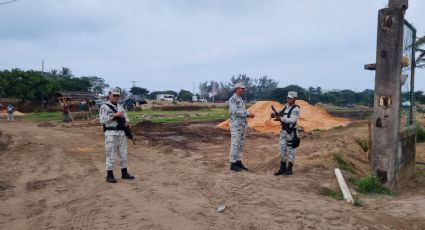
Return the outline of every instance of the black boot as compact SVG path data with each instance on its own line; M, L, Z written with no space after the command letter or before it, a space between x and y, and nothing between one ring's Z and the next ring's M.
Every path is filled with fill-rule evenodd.
M293 174L292 170L293 166L293 163L291 162L289 162L288 167L285 173L285 175L292 175Z
M278 171L273 175L277 176L282 175L286 173L286 161L281 161L280 163L280 167Z
M247 168L243 165L241 161L237 161L236 163L239 168L243 170L248 170L248 168Z
M106 181L110 183L117 183L117 181L114 177L113 172L113 170L107 170L107 174Z
M234 163L231 162L230 170L231 170L238 172L243 170L238 166L236 162Z
M127 172L127 168L122 168L121 171L122 175L122 179L131 179L129 180L135 179L135 177L131 175Z

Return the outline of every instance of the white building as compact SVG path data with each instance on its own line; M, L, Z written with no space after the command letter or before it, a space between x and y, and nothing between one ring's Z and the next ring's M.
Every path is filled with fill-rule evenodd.
M174 96L170 94L158 94L156 98L159 101L164 101L173 102L174 100Z

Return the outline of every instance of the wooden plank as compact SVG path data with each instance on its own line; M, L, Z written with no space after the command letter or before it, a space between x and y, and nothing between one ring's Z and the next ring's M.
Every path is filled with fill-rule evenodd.
M365 66L364 64L364 69L367 70L376 70L376 64L366 64Z
M335 168L335 174L337 178L339 186L343 195L344 199L349 202L353 204L354 204L354 200L345 181L341 172L339 168Z

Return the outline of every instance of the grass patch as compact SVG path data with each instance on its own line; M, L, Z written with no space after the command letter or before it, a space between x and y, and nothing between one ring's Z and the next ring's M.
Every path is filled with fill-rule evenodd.
M324 130L317 128L315 129L313 129L313 131L320 132L320 131L324 131Z
M354 200L354 204L353 202L354 206L361 207L363 206L363 204L359 197L358 196L354 196L353 198Z
M357 186L357 191L364 194L377 194L394 195L394 193L388 188L384 186L381 182L380 178L379 178L375 176L368 176L355 180L353 180L355 185Z
M191 110L192 108L188 110L160 110L144 109L141 111L128 111L127 113L130 119L133 124L148 120L157 123L175 123L187 121L206 121L221 120L225 120L229 118L228 110L219 106L218 108L209 108L198 110ZM34 113L29 113L25 114L22 119L36 122L55 121L62 121L63 119L62 112L36 112Z
M348 163L343 159L341 154L337 153L336 152L333 156L333 158L336 162L338 166L341 170L344 170L352 173L354 172L353 169L352 165L351 165Z
M416 129L417 139L417 143L421 143L425 142L425 130L422 126L418 125L417 125Z
M23 119L27 119L28 120L37 122L50 121L62 121L63 119L63 117L62 112L35 112L33 113L26 113L24 117L23 115Z
M356 139L355 142L362 148L364 152L368 152L369 148L369 145L368 140L362 139Z
M176 123L188 121L204 121L225 120L229 118L228 110L221 108L216 108L197 110L181 110L177 111L167 110L157 110L145 109L142 111L134 111L128 112L129 119L133 124L138 123L144 121L149 121L157 123Z
M340 129L344 127L342 125L338 125L338 126L333 127L333 129Z
M344 199L343 196L342 192L338 191L339 192L335 191L326 189L327 190L322 190L320 191L320 195L326 196L334 198L338 200L342 200Z

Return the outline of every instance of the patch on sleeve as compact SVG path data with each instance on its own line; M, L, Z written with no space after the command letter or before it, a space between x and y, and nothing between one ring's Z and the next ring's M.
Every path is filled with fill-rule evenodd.
M240 101L234 98L233 98L229 101L233 104L239 105L240 103Z
M299 111L298 110L294 110L293 112L295 116L298 116L299 115Z

